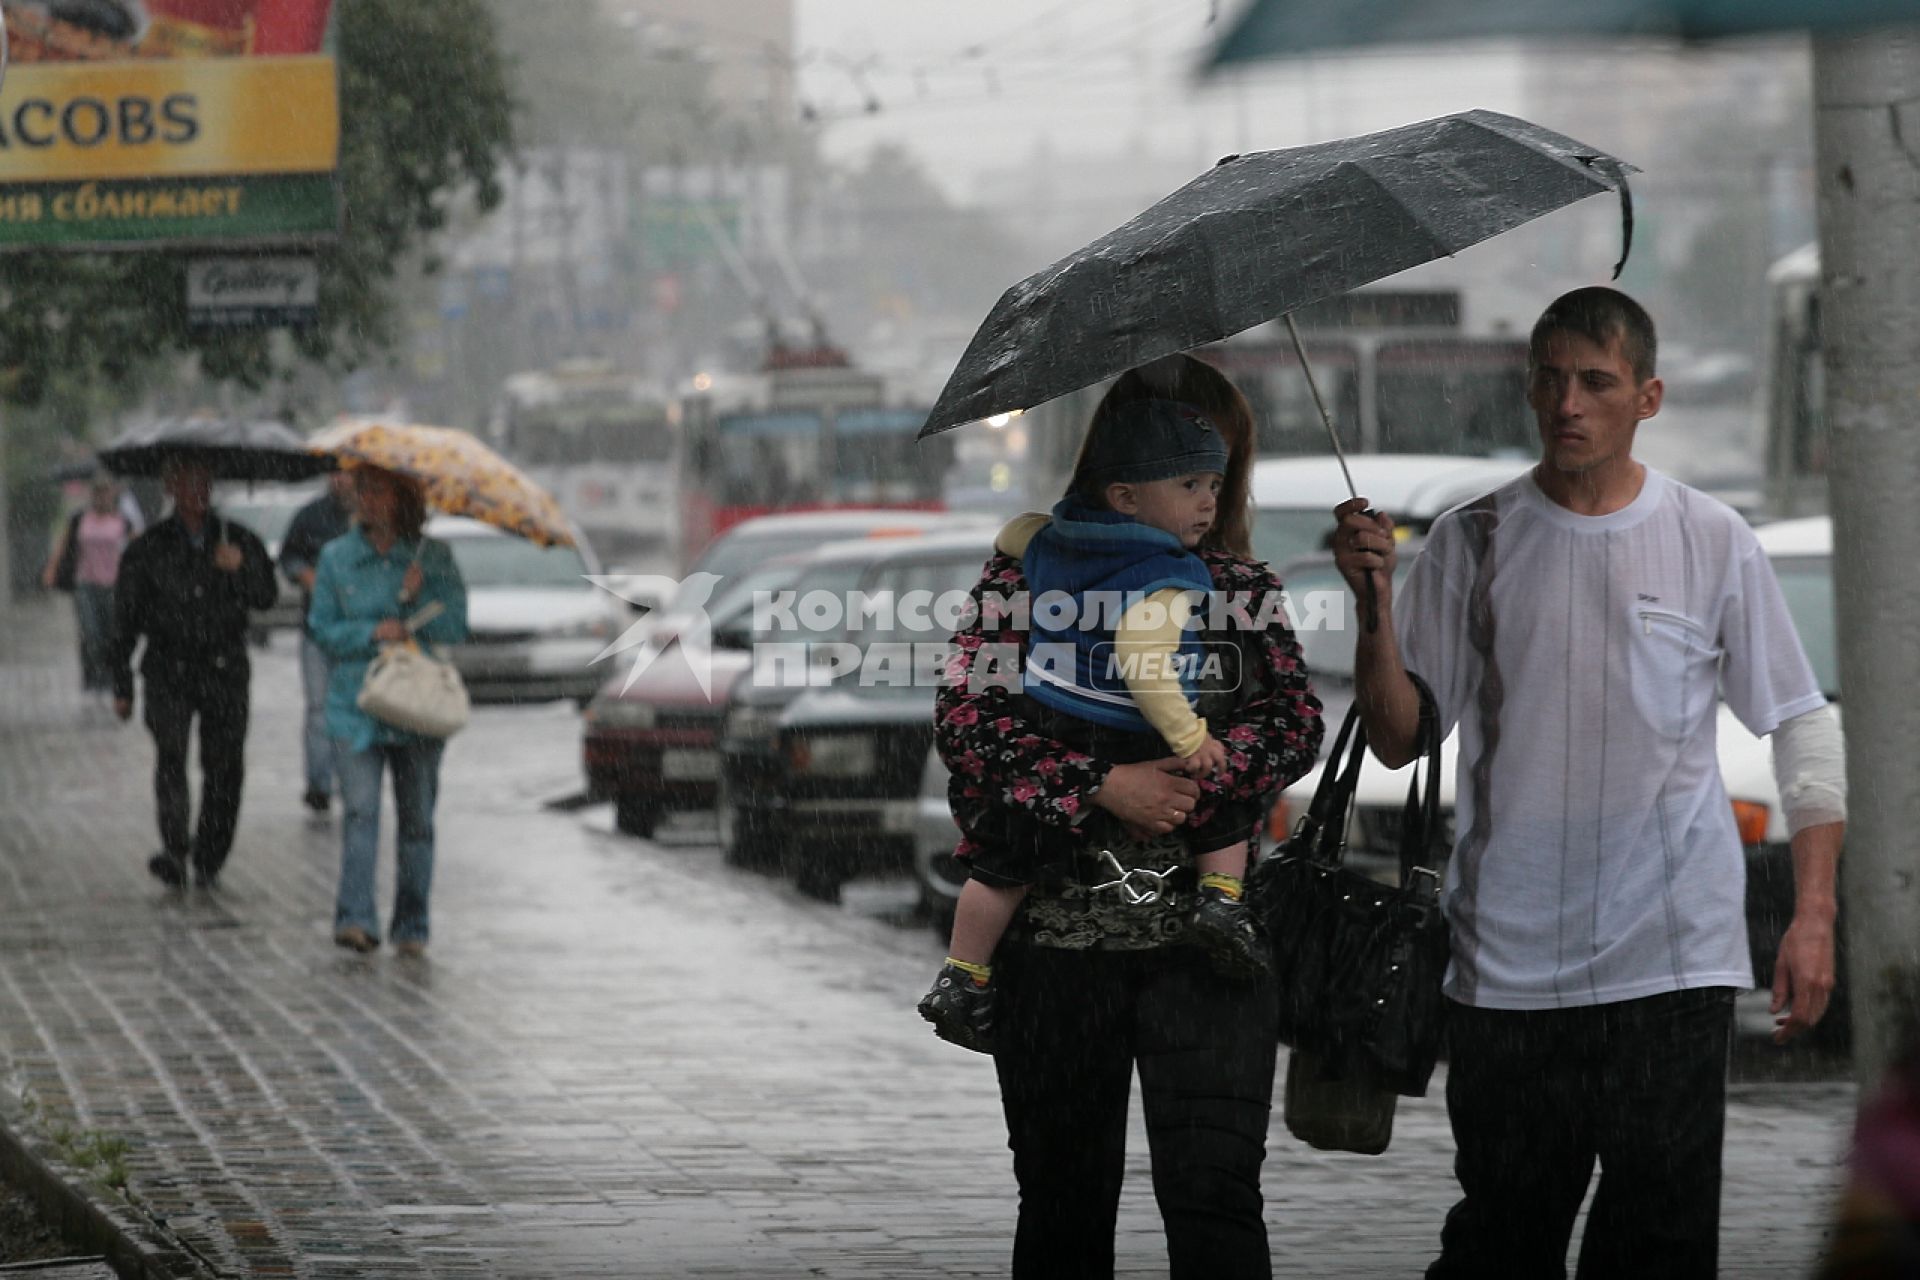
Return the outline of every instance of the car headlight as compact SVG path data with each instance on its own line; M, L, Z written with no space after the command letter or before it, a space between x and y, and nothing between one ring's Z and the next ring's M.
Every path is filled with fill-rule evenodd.
M816 777L847 778L871 774L875 767L875 752L873 739L866 735L841 734L816 737L796 737L788 743L788 760L796 772Z
M729 714L725 723L725 737L735 740L766 743L771 740L777 732L781 712L779 708L737 707Z
M629 701L611 697L595 698L589 709L589 715L593 723L602 727L618 729L650 729L655 725L657 711L652 704L638 701Z

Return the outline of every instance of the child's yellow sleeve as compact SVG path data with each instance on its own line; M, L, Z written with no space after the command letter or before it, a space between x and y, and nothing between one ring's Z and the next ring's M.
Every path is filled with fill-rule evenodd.
M1115 629L1115 648L1122 665L1123 678L1139 710L1178 757L1187 758L1196 752L1208 736L1208 724L1193 711L1172 660L1184 637L1184 625L1191 613L1190 594L1173 586L1154 592L1125 611Z

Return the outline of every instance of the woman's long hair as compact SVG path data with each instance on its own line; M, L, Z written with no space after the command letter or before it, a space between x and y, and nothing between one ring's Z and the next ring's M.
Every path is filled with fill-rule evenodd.
M1250 494L1255 445L1255 426L1252 408L1241 391L1217 368L1189 354L1176 354L1126 372L1111 386L1094 411L1093 422L1127 404L1146 399L1172 399L1191 405L1213 420L1230 450L1214 524L1200 544L1200 549L1221 551L1244 558L1252 559ZM1072 487L1078 490L1086 455L1086 441L1076 462Z

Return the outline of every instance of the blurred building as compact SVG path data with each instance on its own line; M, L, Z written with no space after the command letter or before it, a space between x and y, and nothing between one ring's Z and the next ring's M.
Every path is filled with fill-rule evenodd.
M600 0L603 8L621 24L639 32L654 47L682 49L712 65L711 91L725 109L747 118L768 117L790 122L795 115L795 0Z

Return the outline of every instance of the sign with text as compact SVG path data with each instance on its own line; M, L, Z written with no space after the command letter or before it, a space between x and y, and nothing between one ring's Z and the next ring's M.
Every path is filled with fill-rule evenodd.
M155 244L311 241L337 233L339 216L335 177L340 144L335 60L321 51L331 0L94 0L82 6L18 1L4 6L13 64L0 90L0 249L136 247Z
M187 264L187 301L191 325L241 327L291 325L312 322L317 316L319 293L318 263L310 256L207 257Z

